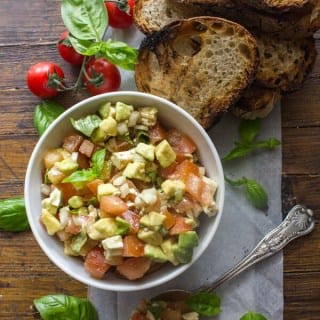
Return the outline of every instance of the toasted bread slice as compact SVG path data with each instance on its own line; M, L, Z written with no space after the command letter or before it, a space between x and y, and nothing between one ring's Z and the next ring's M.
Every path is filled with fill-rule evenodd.
M242 93L253 80L259 63L258 51L256 43L252 35L243 27L233 22L224 19L213 17L197 17L190 19L175 21L159 31L145 38L141 45L137 64L135 70L135 79L138 90L157 95L172 101L190 113L204 128L208 128L239 99Z
M134 20L136 25L143 33L148 34L159 30L167 24L180 19L190 18L190 17L206 15L206 9L202 7L195 7L192 5L185 4L181 4L175 1L171 0L136 0L135 4L134 13Z
M290 40L280 39L264 34L256 34L255 37L258 45L260 57L260 63L256 78L257 83L261 86L271 88L278 88L284 92L295 90L299 88L305 80L311 70L316 58L317 52L315 46L315 42L313 38Z
M285 12L292 11L300 10L309 4L311 2L308 0L235 0L236 2L240 2L261 11L268 12L276 14L281 14Z
M196 4L208 6L217 6L230 7L234 7L235 5L233 1L231 0L178 0L179 3L192 4Z
M232 106L231 111L235 116L244 119L248 119L252 120L258 118L264 118L268 116L277 104L281 99L281 94L279 89L260 88L255 82L247 89L242 96L234 106Z

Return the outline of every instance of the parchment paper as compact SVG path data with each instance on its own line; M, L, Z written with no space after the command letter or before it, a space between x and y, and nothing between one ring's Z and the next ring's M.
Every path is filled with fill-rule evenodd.
M260 211L252 207L245 197L242 189L226 186L226 193L225 206L220 224L213 241L197 263L192 266L189 270L174 280L156 288L130 293L116 293L89 287L88 292L88 297L97 308L100 320L128 320L132 311L141 299L151 297L168 289L178 288L183 289L195 289L216 279L236 263L251 250L266 233L280 223L282 219L281 208L281 147L273 151L264 151L242 159L235 160L224 166L226 176L232 179L244 177L256 179L262 184L269 194L269 208L267 212ZM283 320L283 265L282 252L275 256L258 264L216 290L222 300L222 313L213 319L224 320L238 320L248 309L264 314L268 320ZM239 120L228 114L209 133L220 155L224 156L233 146L238 137L237 129L239 124ZM277 106L269 116L263 120L262 130L259 139L268 138L272 136L281 140L281 129L280 106ZM133 27L127 31L115 31L111 29L108 35L113 39L123 40L137 48L144 36ZM136 90L132 72L122 71L122 90Z

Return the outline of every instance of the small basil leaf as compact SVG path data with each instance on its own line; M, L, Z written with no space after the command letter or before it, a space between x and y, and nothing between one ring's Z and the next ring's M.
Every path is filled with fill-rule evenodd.
M40 136L41 135L42 135L49 126L58 116L64 112L64 108L59 104L53 101L44 100L40 104L36 106L34 113L34 124L36 129Z
M267 320L267 318L262 315L262 314L251 311L249 311L241 317L240 320Z
M40 314L43 320L98 320L98 316L95 309L89 300L85 299L78 298L61 294L57 294L55 295L50 295L44 296L34 300L34 304L36 308Z
M92 157L92 169L94 173L98 176L100 176L102 172L103 171L106 154L106 149L102 149L95 152Z
M138 50L133 48L129 46L125 43L120 41L115 41L110 39L103 43L102 50L99 54L107 59L112 63L124 69L129 70L134 70L135 64L137 64Z
M79 131L85 135L89 137L91 136L93 131L98 127L101 121L101 118L96 115L89 115L85 117L75 120L71 118L71 122L74 128Z
M245 143L249 143L253 142L253 141L259 132L261 128L261 119L256 119L254 120L243 120L240 122L239 129L238 128L241 141Z
M240 145L238 144L235 148L230 151L226 156L222 158L222 161L228 161L242 157L243 157L250 153L252 149L253 148L249 145Z
M101 41L105 31L107 27L108 19L105 6L104 1L100 0L62 0L61 11L62 20L69 31L72 35L78 39L83 40L92 40Z
M62 182L65 183L69 182L70 183L89 182L95 179L97 176L96 172L93 171L91 167L90 169L85 169L73 172L72 174L65 178L64 178Z
M240 186L246 184L247 179L245 178L241 178L237 180L232 180L228 178L225 175L225 178L226 182L232 186L236 186L234 187Z
M246 194L250 202L257 208L263 210L268 208L268 196L266 192L260 184L256 181L251 179L247 179L246 182Z
M17 232L29 230L29 226L27 217L26 212L24 198L22 197L7 198L9 199L0 200L0 230L12 232Z
M85 53L87 53L89 49L92 45L94 42L91 41L93 40L81 40L76 38L70 34L69 35L68 39L69 39L72 46L77 52L83 55L88 55Z
M215 294L204 292L193 293L190 297L187 298L186 303L192 310L200 314L201 315L207 316L211 316L219 314L221 312L220 305L220 298Z

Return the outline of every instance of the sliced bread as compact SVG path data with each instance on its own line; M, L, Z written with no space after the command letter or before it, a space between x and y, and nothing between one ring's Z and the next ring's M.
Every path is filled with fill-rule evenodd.
M145 38L141 45L137 64L135 70L135 79L138 90L154 94L168 99L183 108L193 116L204 128L208 128L239 99L242 93L253 81L259 62L257 45L252 35L244 28L238 24L224 19L213 17L198 17L194 18L176 21L168 25L159 31Z
M312 37L304 39L290 40L281 39L264 34L254 34L258 45L260 57L260 62L256 78L257 83L261 86L271 88L278 88L283 92L291 91L298 89L302 85L313 66L317 53L315 46L315 42Z
M242 96L234 106L232 106L231 111L236 117L244 119L248 119L252 120L258 118L263 118L267 117L281 99L281 94L279 89L272 89L259 87L255 81L252 86L247 89Z

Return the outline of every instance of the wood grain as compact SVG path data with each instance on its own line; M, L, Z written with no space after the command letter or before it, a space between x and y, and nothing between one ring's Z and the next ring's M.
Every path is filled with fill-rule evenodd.
M29 157L38 138L33 125L33 110L40 100L27 90L25 75L30 65L38 61L51 60L62 65L68 81L73 82L78 70L63 62L57 53L56 46L57 39L64 28L60 15L60 0L27 0L21 1L1 0L0 11L0 184L0 198L23 194L24 177ZM284 97L282 102L283 180L283 212L295 203L305 203L313 210L316 218L316 230L309 236L291 243L284 251L284 320L320 320L320 314L320 139L320 60L318 56L313 72L300 90ZM36 242L31 232L15 233L0 232L0 320L28 320L37 318L32 307L32 299L46 294L62 292L80 297L86 296L86 286L68 277L49 261ZM87 95L83 94L74 97L62 94L57 100L67 108ZM320 33L316 34L318 51L320 49Z

